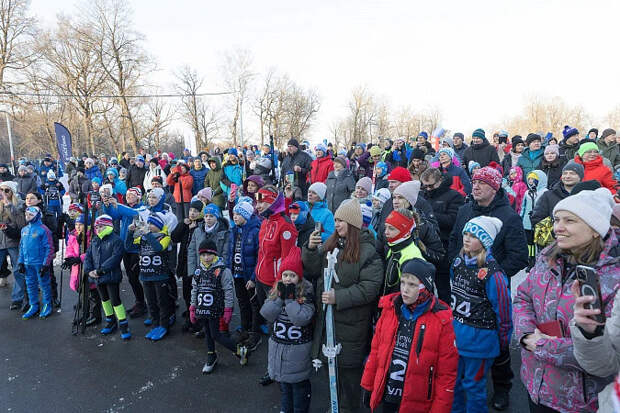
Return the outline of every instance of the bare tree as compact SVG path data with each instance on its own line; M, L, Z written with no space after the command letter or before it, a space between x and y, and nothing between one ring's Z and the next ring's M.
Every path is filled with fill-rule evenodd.
M177 86L177 90L181 93L185 95L182 100L183 108L183 119L193 131L197 149L202 141L202 132L199 119L199 98L197 95L205 80L198 75L197 71L188 66L184 66L177 72L176 77L178 82Z
M236 93L229 95L232 102L232 118L230 128L233 144L235 148L238 143L238 138L242 140L240 124L242 121L242 109L248 93L248 84L255 75L251 69L253 61L253 57L251 53L248 49L236 48L235 49L225 52L223 56L223 62L220 68L224 78L224 82L229 91Z
M6 76L8 72L19 72L26 68L36 59L37 55L36 50L33 46L33 39L37 31L36 20L29 15L30 0L0 0L0 86L5 89L8 86Z

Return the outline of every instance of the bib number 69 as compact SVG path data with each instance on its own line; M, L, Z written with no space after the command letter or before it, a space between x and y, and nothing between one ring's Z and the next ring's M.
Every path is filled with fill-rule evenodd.
M198 306L205 307L211 307L213 304L214 299L212 294L208 293L198 293L197 298Z

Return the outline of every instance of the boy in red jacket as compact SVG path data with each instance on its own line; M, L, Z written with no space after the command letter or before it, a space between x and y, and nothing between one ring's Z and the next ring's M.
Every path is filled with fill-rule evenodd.
M402 268L400 291L381 298L379 304L382 312L373 337L371 351L365 367L362 379L363 401L364 405L374 410L382 403L383 412L422 412L447 413L451 411L458 364L458 354L455 344L455 336L452 324L452 313L449 307L433 295L435 270L433 265L418 257L404 262Z

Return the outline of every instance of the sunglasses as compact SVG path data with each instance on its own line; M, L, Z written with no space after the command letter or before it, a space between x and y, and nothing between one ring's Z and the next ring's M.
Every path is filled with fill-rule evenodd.
M3 188L2 190L6 193L8 194L12 192L13 191L9 188Z

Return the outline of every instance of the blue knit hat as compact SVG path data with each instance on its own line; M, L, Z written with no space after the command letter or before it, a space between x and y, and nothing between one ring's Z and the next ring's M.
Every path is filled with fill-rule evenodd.
M31 215L32 217L30 221L35 221L41 217L41 211L39 208L39 207L34 206L30 206L25 209L25 213Z
M241 216L247 221L250 219L254 211L254 209L251 203L243 202L239 202L233 209L233 213Z
M86 221L85 216L84 214L80 214L75 220L76 225L77 223L81 224L85 224Z
M579 133L578 129L573 127L568 126L570 125L565 125L562 133L565 140L575 135L578 135Z
M476 137L484 140L485 138L486 140L485 132L483 129L479 128L472 133L472 137Z
M427 141L428 139L428 133L424 131L421 131L418 135L418 137L422 137L426 139Z
M363 227L367 229L372 219L373 213L372 203L371 201L367 201L360 204L360 207L362 214Z
M238 152L236 148L230 148L227 153L230 155L238 156Z
M314 151L322 151L326 156L327 154L327 148L324 144L320 143L316 145L314 149L316 150Z
M292 212L299 214L294 223L298 225L302 225L306 223L309 211L308 207L306 203L302 201L296 201L290 205L288 210L289 214Z
M165 224L163 219L162 218L160 213L150 214L147 220L147 223L155 226L160 230L162 230Z
M135 161L139 161L144 162L145 160L143 156L142 155L138 155L135 157Z
M98 177L95 177L91 179L91 182L97 183L97 184L101 185L102 179Z
M208 215L213 215L217 218L221 218L221 212L220 208L216 205L212 203L205 207L203 211L204 211L205 216Z

